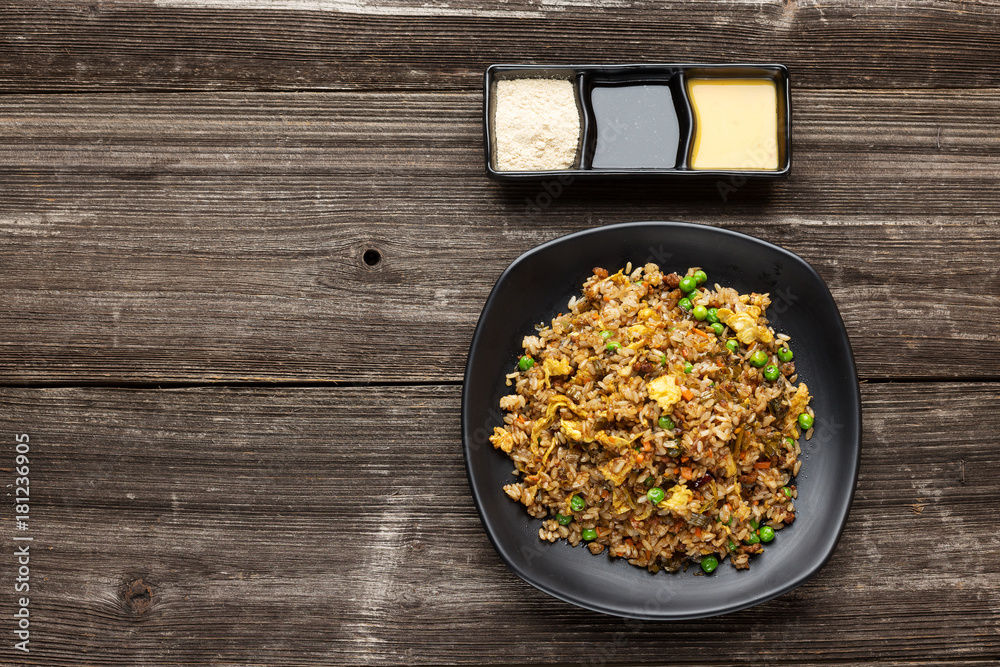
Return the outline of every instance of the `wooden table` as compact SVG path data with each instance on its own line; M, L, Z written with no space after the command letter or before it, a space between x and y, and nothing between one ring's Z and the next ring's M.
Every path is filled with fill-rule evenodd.
M134 2L0 2L0 360L3 478L0 663L38 665L575 663L984 665L1000 658L1000 345L1000 128L999 9L992 5L920 0L911 3L795 2L424 2L417 0L138 0ZM862 470L849 523L833 559L812 581L773 602L724 617L680 623L634 622L579 610L536 591L506 569L485 537L470 496L461 455L459 398L465 357L479 311L498 274L521 252L563 234L610 222L672 218L739 230L785 246L813 264L831 287L848 327L862 380L864 431ZM773 186L748 184L722 197L714 183L577 184L536 213L527 209L541 189L490 183L482 166L481 82L490 62L779 61L792 70L795 150L792 177ZM17 435L30 437L30 514L26 531L16 526L12 497ZM17 556L30 546L30 654L15 649Z

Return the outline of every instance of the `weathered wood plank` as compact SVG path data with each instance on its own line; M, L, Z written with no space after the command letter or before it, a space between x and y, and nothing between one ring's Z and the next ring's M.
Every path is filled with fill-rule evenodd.
M772 187L750 183L721 199L717 184L569 185L553 200L542 186L503 187L483 177L477 94L216 94L103 96L7 96L0 99L0 282L7 310L0 345L1 382L338 381L458 380L479 310L498 274L521 252L561 234L602 224L640 219L681 219L738 229L784 245L812 262L828 282L844 313L863 377L998 377L1000 358L994 323L1000 316L1000 221L991 205L1000 169L1000 140L991 123L1000 111L998 91L800 91L793 177ZM381 251L382 263L368 267L361 258L370 247Z
M886 383L863 386L865 417L863 458L857 496L847 528L833 559L812 581L775 602L721 618L670 624L625 621L572 608L530 588L505 569L484 535L469 495L459 443L459 387L231 390L0 389L5 460L13 454L15 432L31 437L31 612L37 621L29 664L60 665L273 664L364 664L656 662L666 655L680 664L748 664L978 661L1000 659L1000 564L994 556L1000 544L995 528L1000 511L1000 392L997 384ZM12 566L0 567L0 590L11 591ZM0 539L10 545L14 527L4 519ZM5 641L3 661L13 659Z
M0 127L5 139L0 148L0 173L45 173L55 171L116 176L121 180L141 183L171 176L201 174L382 176L475 178L474 185L483 183L482 92L467 93L225 93L90 95L7 95L0 98ZM724 203L711 178L681 203L712 193L707 204L750 202L781 207L783 202L768 202L768 195L788 193L811 197L816 212L953 212L972 213L982 204L982 189L999 176L1000 139L995 130L1000 104L999 89L953 90L802 90L793 91L793 178L786 187L748 187L745 198L733 193ZM691 183L639 183L628 184L641 196L666 190L674 196L691 190ZM597 199L622 189L620 182L597 190Z
M9 0L0 4L0 19L9 53L0 63L0 90L199 90L394 88L475 90L487 65L494 62L660 62L779 61L792 67L797 85L812 87L959 87L996 86L997 8L990 2L867 3L795 1L716 3L707 1L663 4L652 0L538 3L527 0L430 4L415 0L364 2L349 0L244 0L233 2L190 0L85 3L69 2L26 3Z

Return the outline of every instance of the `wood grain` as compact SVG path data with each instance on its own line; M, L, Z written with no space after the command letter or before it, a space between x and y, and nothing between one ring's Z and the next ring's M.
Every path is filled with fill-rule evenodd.
M1000 91L798 91L794 174L786 183L745 185L722 198L717 184L569 185L552 200L542 185L503 187L483 177L479 95L422 93L42 95L0 97L0 258L7 316L0 342L0 380L7 383L304 382L457 381L477 317L495 279L519 253L562 234L608 223L646 219L682 219L743 231L785 246L816 266L841 306L863 377L999 377L1000 355L994 323L1000 316L1000 220L990 201L998 178ZM366 249L378 249L383 261L372 268L361 259Z
M502 0L459 3L406 0L155 0L30 3L0 0L0 459L9 486L15 433L31 436L31 655L14 653L9 633L0 645L2 665L576 664L982 666L1000 663L1000 441L1000 280L998 7L992 0L891 2L815 1ZM626 621L572 608L531 588L506 569L488 542L470 497L461 454L459 400L466 352L480 310L498 274L521 252L560 235L606 223L675 218L743 231L782 245L810 261L828 282L849 330L863 381L864 447L856 498L846 531L831 561L813 580L776 601L721 618L670 624ZM481 87L485 66L497 62L776 61L793 72L794 174L779 183L675 183L500 186L485 179L482 166ZM14 562L9 554L0 566L0 609L12 614ZM0 542L16 545L9 506L0 516Z
M27 432L31 439L32 613L38 617L37 641L26 664L63 665L271 664L608 663L673 661L684 664L737 664L980 661L1000 659L1000 583L995 526L1000 512L1000 458L997 440L1000 392L996 383L894 383L863 386L865 419L862 473L848 526L833 559L814 579L787 595L757 608L719 618L669 624L621 620L573 608L535 590L509 573L489 545L470 498L459 444L459 387L129 390L125 389L0 389L0 408L5 417L5 458L13 453L13 433ZM12 569L0 567L0 590L10 590ZM0 538L10 544L12 524L4 520Z
M204 2L200 0L84 3L72 2L23 3L9 0L0 4L0 23L9 55L0 62L0 91L356 89L474 90L488 64L498 62L707 62L778 61L791 67L797 87L995 87L999 81L994 59L998 46L995 6L990 2L947 2L931 0L909 3L816 2L811 0L725 3L702 2L605 1L425 3L414 0L363 2L343 0Z

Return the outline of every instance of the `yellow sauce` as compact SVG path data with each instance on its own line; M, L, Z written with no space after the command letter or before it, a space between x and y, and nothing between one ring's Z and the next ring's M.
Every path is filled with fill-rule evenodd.
M778 170L778 139L777 90L774 82L767 79L691 79L686 84L694 111L695 125L691 162L691 169L723 169Z

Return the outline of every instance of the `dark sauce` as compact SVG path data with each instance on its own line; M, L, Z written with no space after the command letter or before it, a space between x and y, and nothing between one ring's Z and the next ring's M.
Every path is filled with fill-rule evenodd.
M672 168L676 167L679 141L679 124L670 89L665 83L619 86L595 86L591 92L591 102L597 126L596 143L592 164L592 168Z

